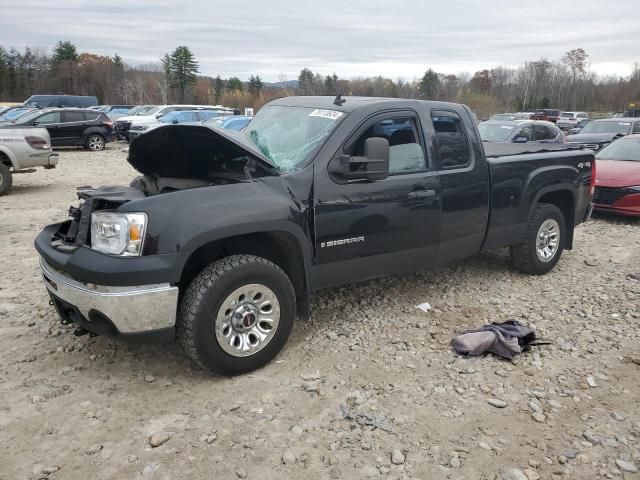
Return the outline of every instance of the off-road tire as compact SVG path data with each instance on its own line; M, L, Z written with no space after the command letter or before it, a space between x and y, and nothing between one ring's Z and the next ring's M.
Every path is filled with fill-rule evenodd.
M566 228L564 216L559 208L552 204L540 203L535 206L532 214L522 243L510 247L510 253L512 265L521 272L533 275L540 275L545 274L552 270L558 262L562 254L566 240ZM537 234L542 224L549 219L553 219L559 224L559 241L557 250L552 259L546 262L541 261L536 254L537 244Z
M251 255L233 255L219 260L204 268L190 284L181 301L176 330L177 341L189 358L201 368L225 375L235 375L251 371L263 366L272 360L284 346L291 332L296 314L296 302L294 290L289 278L283 270L273 263L263 258ZM215 332L216 317L222 303L233 291L242 286L259 282L268 287L276 294L280 307L280 317L277 329L269 343L255 354L244 357L236 357L225 352L218 343Z
M0 195L4 195L4 194L8 193L11 188L12 184L12 174L8 166L0 162Z

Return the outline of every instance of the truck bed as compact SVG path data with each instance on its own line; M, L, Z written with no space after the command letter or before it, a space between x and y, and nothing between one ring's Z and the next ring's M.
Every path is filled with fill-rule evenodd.
M557 144L525 143L496 143L484 142L483 144L486 158L492 158L526 154L552 152L559 152L573 150L578 150L582 148L581 146L566 144Z

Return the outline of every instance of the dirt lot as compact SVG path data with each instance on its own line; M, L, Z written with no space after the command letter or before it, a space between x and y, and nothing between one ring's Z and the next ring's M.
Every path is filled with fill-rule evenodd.
M32 240L41 227L64 217L77 186L128 182L134 173L117 145L104 152L62 151L59 169L15 177L13 191L0 199L0 237L4 251L0 283L0 479L217 478L280 479L284 478L547 479L640 478L640 403L640 282L627 277L640 269L640 222L600 216L577 230L575 250L565 253L555 272L543 277L529 277L510 270L504 251L483 254L454 266L327 291L315 297L312 321L298 322L288 345L275 362L257 372L232 379L211 376L192 368L176 346L132 346L117 344L103 338L75 337L71 328L59 325L42 284ZM491 357L468 359L457 357L448 346L452 335L462 328L511 317L532 324L551 345L536 348L510 362ZM435 307L426 314L414 308L425 300ZM503 400L504 409L488 404L491 399Z

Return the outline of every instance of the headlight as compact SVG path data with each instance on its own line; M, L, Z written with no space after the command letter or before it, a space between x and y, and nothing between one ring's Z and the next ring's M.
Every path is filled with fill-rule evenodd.
M147 221L147 215L144 213L124 213L102 212L93 212L91 219L91 245L92 249L106 254L126 256L139 256L142 251L143 244Z

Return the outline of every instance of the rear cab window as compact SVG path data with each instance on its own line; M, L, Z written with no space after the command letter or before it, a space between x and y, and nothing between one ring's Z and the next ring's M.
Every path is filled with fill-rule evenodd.
M467 167L471 161L470 150L465 128L462 120L458 114L452 111L444 110L435 110L431 112L431 117L434 129L436 143L435 147L439 157L441 169L454 169Z

